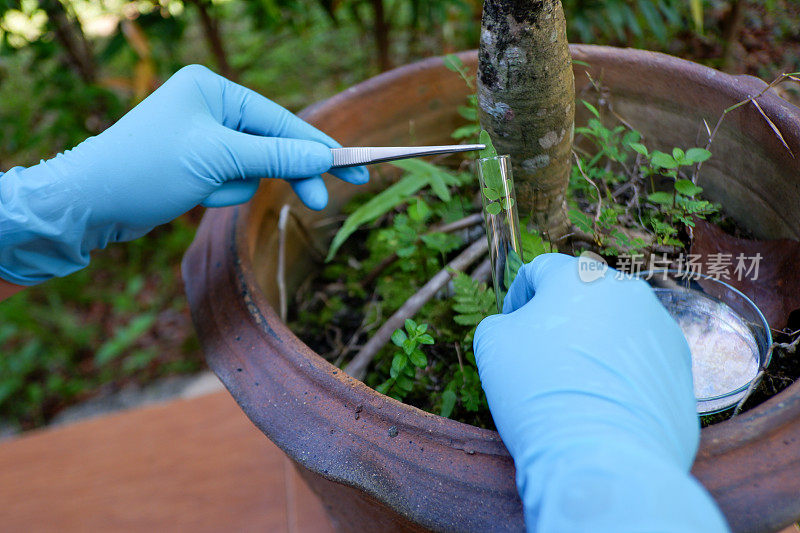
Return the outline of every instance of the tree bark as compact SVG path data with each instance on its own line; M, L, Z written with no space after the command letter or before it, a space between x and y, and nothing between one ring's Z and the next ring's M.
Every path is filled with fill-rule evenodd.
M530 214L532 223L552 240L560 239L569 229L565 197L571 167L570 155L573 135L575 88L563 9L559 0L484 0L479 56L478 89L479 116L482 127L488 131L499 154L511 155L520 214Z
M187 0L197 7L204 33L210 49L214 57L221 74L226 77L232 80L236 80L237 74L229 64L219 29L218 21L212 16L204 0Z
M42 0L40 5L47 15L49 23L54 31L56 38L66 53L67 61L86 84L93 84L97 78L97 68L91 47L83 32L79 22L70 20L63 4L58 0Z

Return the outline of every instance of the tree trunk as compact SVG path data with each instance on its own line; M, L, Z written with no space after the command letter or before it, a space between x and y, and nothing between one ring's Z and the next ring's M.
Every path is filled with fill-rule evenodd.
M723 22L723 35L722 70L728 72L732 71L735 61L735 49L744 25L746 1L742 0L735 0L731 5L730 10Z
M230 65L228 61L219 29L218 21L212 16L204 0L188 0L197 7L204 33L210 50L214 56L218 67L222 75L232 80L236 80L237 74Z
M375 19L374 24L374 35L376 47L378 55L378 60L379 68L381 72L391 69L391 63L389 51L389 25L386 19L383 0L372 0L372 5Z
M56 38L66 53L67 61L85 83L90 84L95 83L97 76L97 70L93 54L90 45L77 21L71 21L62 3L58 0L43 0L40 5L47 15L49 23L53 30Z
M574 79L566 34L566 24L560 0L485 0L479 54L478 93L480 123L490 135L499 154L511 154L520 215L530 214L532 222L553 241L567 234L569 226L566 210L565 196L570 174L574 116Z

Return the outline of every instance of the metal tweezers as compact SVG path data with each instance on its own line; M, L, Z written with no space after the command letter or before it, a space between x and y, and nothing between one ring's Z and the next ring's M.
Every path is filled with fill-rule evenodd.
M358 147L336 148L331 149L333 157L333 168L350 167L415 157L480 150L486 147L482 144L472 144L470 145L428 146L406 147Z

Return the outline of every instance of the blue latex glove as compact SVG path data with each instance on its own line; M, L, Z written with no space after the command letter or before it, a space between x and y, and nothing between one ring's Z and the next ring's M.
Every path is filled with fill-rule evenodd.
M246 202L254 194L261 178L286 178L302 201L312 209L322 209L327 203L327 191L320 174L329 170L333 161L329 148L340 146L334 140L259 94L224 79L201 66L193 65L180 70L156 91L102 134L88 139L75 148L30 168L15 167L0 177L0 277L17 284L30 285L75 271L88 264L90 250L103 248L110 242L133 240L201 203L210 208ZM339 179L359 185L368 182L368 173L363 167L332 171Z
M577 259L560 254L545 254L521 268L504 301L504 314L487 317L476 330L474 348L480 376L496 426L516 464L518 488L525 506L526 524L531 531L663 531L726 532L726 524L711 497L689 473L698 446L699 426L692 384L690 352L682 332L643 280L614 280L615 271L610 268L604 277L589 283L579 280Z

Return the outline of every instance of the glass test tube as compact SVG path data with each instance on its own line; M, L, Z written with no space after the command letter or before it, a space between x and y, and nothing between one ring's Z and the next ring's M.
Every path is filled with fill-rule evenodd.
M502 314L504 298L517 272L523 263L519 224L510 158L507 154L478 159L478 173L486 234L488 239L493 280L498 312Z

